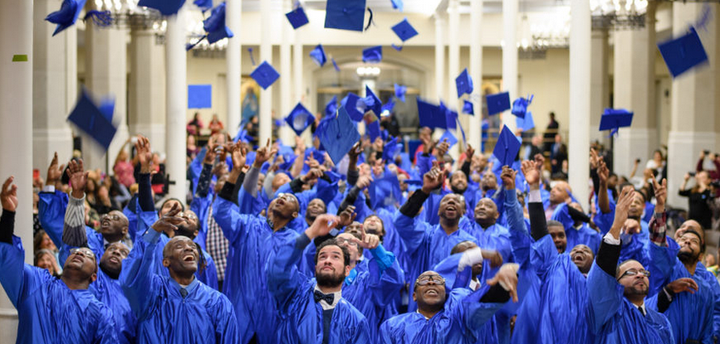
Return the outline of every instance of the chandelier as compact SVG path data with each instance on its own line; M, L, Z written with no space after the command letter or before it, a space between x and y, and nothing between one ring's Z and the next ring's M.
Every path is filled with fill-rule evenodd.
M648 0L590 0L590 6L592 18L592 29L608 29L612 28L616 30L635 29L645 27L645 20L648 4Z
M112 19L111 26L118 28L141 30L153 30L157 32L165 31L166 23L159 11L140 6L138 6L139 0L94 0L95 6L98 11L109 11Z

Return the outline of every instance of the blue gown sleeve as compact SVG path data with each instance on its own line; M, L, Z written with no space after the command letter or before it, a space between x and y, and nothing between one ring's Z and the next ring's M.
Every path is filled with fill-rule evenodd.
M559 255L553 241L551 236L547 234L533 245L531 253L531 260L538 276L542 281L551 267L555 262Z
M396 214L393 222L398 234L402 239L405 245L406 251L409 255L413 253L427 240L426 234L431 228L429 224L423 221L419 220L417 216L413 218L407 216L398 211Z
M596 201L596 208L598 211L593 220L596 225L600 231L603 237L610 229L614 220L616 203L611 200L609 203L610 209L611 209L609 213L603 213L597 204L597 198Z
M383 308L394 301L399 295L399 291L404 285L404 274L400 266L393 253L385 251L381 244L377 248L370 250L373 256L369 263L369 270L371 278L369 285L373 295L374 303L379 307Z
M213 206L213 216L218 226L222 229L223 233L228 240L232 244L246 233L249 229L251 219L251 215L240 214L240 208L234 203L221 197L217 197Z
M492 319L495 314L503 307L505 303L484 303L479 301L482 297L491 288L486 285L468 295L469 289L454 289L448 296L448 304L445 309L451 318L457 321L461 324L463 331L470 334L476 339L480 338L485 324Z
M44 192L39 193L38 211L38 215L41 225L53 242L58 248L62 246L62 236L64 224L64 218L69 199L68 195L59 191L52 192L54 193Z
M120 281L125 295L133 311L140 322L152 302L160 287L159 276L151 272L156 270L158 264L155 260L155 249L160 237L160 233L154 230L150 230L144 235L139 237L129 256L123 262L123 268L120 277Z
M270 260L266 270L269 291L274 297L279 314L283 317L288 315L293 301L301 287L304 280L297 267L297 262L301 259L304 249L309 244L310 240L304 233L299 236L288 240L274 248L275 252L275 256Z
M119 341L117 334L118 332L116 329L117 324L115 323L113 314L111 310L106 307L101 310L101 320L95 334L95 342L102 344L117 344Z
M35 289L41 281L38 279L37 274L32 271L34 268L24 263L24 250L20 238L16 236L12 236L13 245L4 242L0 242L0 269L2 269L2 273L0 273L0 282L8 297L16 308L23 299L23 295L26 291Z
M675 268L677 258L668 254L671 250L666 247L662 247L650 242L649 247L650 263L648 267L650 274L649 279L650 283L649 288L649 296L657 294L666 284L670 282L671 277Z
M616 281L615 277L608 274L599 267L596 262L593 262L588 278L587 284L589 301L587 314L588 318L588 323L593 333L598 334L602 328L619 310L622 304L624 288Z

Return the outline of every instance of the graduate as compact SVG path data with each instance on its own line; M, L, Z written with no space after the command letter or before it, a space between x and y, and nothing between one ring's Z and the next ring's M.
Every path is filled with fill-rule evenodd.
M138 139L135 145L140 166L140 172L138 176L138 232L137 236L145 235L156 221L174 207L184 210L179 216L185 220L174 227L163 227L166 229L173 228L177 230L162 233L159 238L160 243L155 246L156 262L160 264L164 256L163 247L176 235L184 236L194 240L200 231L200 221L197 215L191 210L185 210L181 202L173 199L165 201L159 212L155 211L151 189L150 179L153 168L152 154L149 139L138 134ZM205 250L199 249L202 255L201 263L196 272L198 279L203 283L217 290L218 288L217 270L211 256ZM154 272L169 277L167 270L158 265Z
M127 260L120 277L123 290L138 320L137 343L238 343L237 321L232 305L226 296L199 281L194 274L200 265L201 257L199 246L188 237L178 235L172 238L162 249L163 253L162 265L170 272L168 277L155 272L157 264L155 253L162 233L177 230L177 226L187 221L176 216L180 213L180 209L176 204L172 209L154 224L144 235L140 237Z
M95 297L87 288L97 277L96 255L87 247L72 249L63 267L63 275L59 278L51 276L47 270L24 264L25 253L20 238L14 235L15 212L18 204L17 195L17 186L12 183L14 178L10 177L4 183L0 192L0 200L3 210L0 220L0 283L18 313L18 327L16 343L102 343L113 344L118 342L116 327L112 311Z
M624 187L618 198L614 222L609 232L604 236L596 259L589 273L587 282L589 299L587 309L588 324L596 339L594 343L661 343L670 344L675 342L672 328L666 316L646 305L645 298L648 294L649 287L648 272L641 263L634 260L625 261L618 265L621 247L620 232L628 216L628 212L634 197L632 186Z
M400 295L400 290L404 285L405 279L404 274L393 253L385 250L378 236L366 233L365 226L361 226L360 233L343 233L338 235L336 240L340 246L345 248L350 253L350 271L342 286L342 297L357 308L368 320L371 342L375 343L379 342L378 330L382 322L388 318L397 314L395 302ZM363 252L368 251L372 255L368 258L363 258Z
M463 241L477 242L475 238L470 234L459 228L459 222L463 215L464 209L458 195L454 194L445 195L442 200L438 212L440 219L440 224L432 226L416 217L420 209L432 190L440 187L444 176L447 171L443 172L438 166L435 161L431 170L425 174L422 188L416 191L400 209L395 215L394 226L405 244L409 268L405 277L412 279L450 255L451 248ZM408 306L408 311L413 312L416 308L415 302L411 300Z
M492 279L488 280L486 285L474 292L467 288L455 288L448 297L446 281L436 271L424 271L413 284L413 298L417 304L417 312L410 312L396 316L383 323L380 330L383 343L442 343L475 343L481 338L484 326L511 296L517 303L517 264L504 264ZM464 274L465 281L469 280L473 266L481 262L483 258L482 250L477 247L464 252L458 266L458 272Z
M303 250L314 238L326 236L341 218L328 214L324 214L319 216L305 232L273 248L275 254L270 260L267 270L268 287L276 303L280 321L275 337L275 343L314 343L333 344L346 343L360 344L371 343L369 324L364 315L349 302L342 297L344 282L350 273L350 253L334 239L326 240L317 247L315 279L308 279L298 271L297 262L302 256Z

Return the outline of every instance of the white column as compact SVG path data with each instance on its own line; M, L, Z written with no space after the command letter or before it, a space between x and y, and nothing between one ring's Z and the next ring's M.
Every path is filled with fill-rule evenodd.
M296 101L305 101L305 96L303 74L303 57L304 59L303 50L303 46L302 41L300 35L296 34L294 36L294 41L292 57L293 85L293 91L294 97L292 98ZM328 63L332 63L329 60Z
M141 134L149 138L153 150L166 153L166 127L165 123L166 105L165 50L162 44L157 44L154 30L133 30L131 34L132 38L130 46L130 58L131 70L129 83L129 107L128 111L129 123L129 132L133 135Z
M436 12L435 15L435 87L436 97L437 101L445 99L444 93L445 87L445 24L445 19L442 14Z
M569 106L570 116L568 149L569 147L569 183L575 196L581 203L584 210L588 211L588 201L589 191L588 187L589 171L589 118L590 114L591 40L591 15L588 0L572 0L571 5L570 64L570 81Z
M652 152L658 148L659 142L656 129L655 78L655 56L657 49L655 41L654 2L649 2L648 7L645 27L641 29L614 31L614 92L614 108L625 108L634 112L632 126L628 128L622 128L614 142L613 160L615 172L621 175L629 175L632 170L634 161L639 158L643 163L652 158Z
M455 79L460 72L460 48L458 40L460 19L459 6L459 0L449 0L447 12L448 12L448 74L447 95L448 93L447 106L452 109L458 110L458 97ZM458 151L467 143L463 142L460 133L458 129L455 134L460 144L455 145L448 153L456 160L459 155Z
M671 94L671 129L668 140L668 203L672 206L687 209L688 205L687 198L679 197L677 193L682 182L684 174L694 169L698 159L700 151L705 149L712 150L716 145L719 100L718 99L718 66L717 59L720 54L720 46L718 40L720 33L720 26L716 20L708 20L707 25L707 30L697 29L698 33L709 59L709 64L689 71L673 79ZM687 23L692 23L703 15L705 3L689 3L685 4L678 2L673 4L673 36L677 37L687 33ZM719 13L717 4L710 4L710 18L717 18Z
M34 168L45 169L53 157L53 153L57 151L60 161L66 162L70 159L72 151L72 134L70 128L66 123L66 119L76 100L77 92L77 30L75 26L71 26L56 36L51 37L56 27L43 19L47 14L57 10L59 5L58 1L44 0L35 0L34 5L33 52L34 58L31 62L33 67L33 147L32 162ZM69 88L68 79L73 79L74 87Z
M290 25L283 25L282 34L282 39L280 47L280 74L284 76L280 78L281 96L281 107L278 119L283 118L288 115L299 99L293 96L291 91L292 87L291 56L291 43L295 38L294 31ZM283 125L279 131L280 138L285 145L294 145L294 140L295 134L289 126ZM283 1L283 14L292 10L291 1Z
M91 143L84 140L82 149L86 168L101 168L105 171L110 171L118 151L129 136L126 118L127 110L127 30L110 28L97 28L88 20L85 31L86 71L86 86L98 102L104 96L114 97L115 103L113 122L118 125L117 132L107 152L103 156L91 148Z
M32 190L33 118L33 1L1 1L0 6L0 55L0 113L0 162L0 179L4 180L11 175L15 176L14 182L18 187L18 206L16 210L15 227L14 233L21 238L25 246L25 263L32 263L33 224L32 220L33 198ZM17 313L4 290L0 290L0 332L4 338L2 342L13 342L17 332ZM14 62L14 57L20 61Z
M265 61L270 64L273 64L272 40L272 30L275 28L276 24L272 22L272 0L260 1L261 25L260 62ZM265 90L261 90L260 100L259 125L259 145L264 146L269 138L271 138L272 130L272 119L273 94L271 86Z
M608 33L608 29L592 30L591 57L591 98L590 102L591 106L590 115L590 141L598 141L605 144L609 142L605 133L597 130L599 127L601 116L605 108L609 107L610 103L609 74L609 54Z
M511 102L520 96L517 92L518 88L518 56L517 39L516 35L517 31L518 0L503 0L503 17L504 45L502 48L502 70L503 90L509 92ZM516 127L516 123L515 116L508 110L501 114L503 122L510 129L514 131Z
M187 3L174 18L169 16L166 34L166 61L167 91L166 95L167 105L167 138L166 145L167 153L166 170L171 179L175 181L175 185L170 185L168 195L185 201L186 193L186 131L185 124L187 109L187 55L185 50L186 36L185 28Z
M226 0L226 24L234 34L233 38L228 39L228 43L226 53L227 75L226 79L227 83L227 119L225 125L226 130L230 135L234 137L238 131L241 118L241 105L242 99L240 98L241 90L241 40L242 32L241 27L242 5L242 0Z
M482 51L483 47L481 38L483 0L471 1L471 21L470 64L469 71L474 83L474 90L471 99L473 103L475 114L474 116L469 116L469 132L468 143L480 153L481 143L481 129L482 107Z

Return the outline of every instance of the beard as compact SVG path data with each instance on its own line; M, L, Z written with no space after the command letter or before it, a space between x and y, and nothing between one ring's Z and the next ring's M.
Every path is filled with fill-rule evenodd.
M178 225L175 234L178 235L187 237L191 239L195 239L195 230L194 230L190 228L186 225L184 224L180 224L182 225Z
M451 185L451 191L452 189L453 193L463 195L467 189L467 186L466 186L463 188L462 189L457 187L453 185Z
M690 252L686 252L682 251L678 252L677 256L680 261L685 264L686 263L694 263L698 261L699 255L700 254L697 254L691 250Z
M344 282L345 278L344 274L340 273L325 273L317 272L316 275L316 279L318 286L323 287L334 288L340 286Z
M110 267L103 263L99 263L99 267L106 275L112 279L116 280L118 279L121 272L121 268L118 269Z

